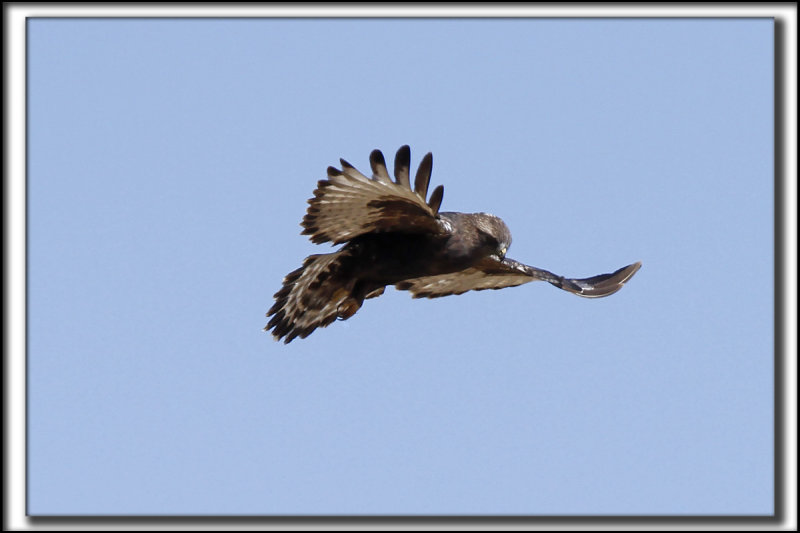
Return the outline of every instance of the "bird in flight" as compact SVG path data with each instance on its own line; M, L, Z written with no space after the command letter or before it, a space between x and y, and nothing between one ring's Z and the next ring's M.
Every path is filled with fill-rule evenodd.
M414 298L432 298L460 294L472 290L499 289L540 280L582 297L595 298L608 296L618 291L642 267L639 261L612 272L581 279L571 279L506 258L506 253L511 243L511 232L499 217L486 213L439 212L444 190L441 184L427 197L432 165L432 153L425 154L419 166L412 186L409 175L410 148L403 146L396 152L393 181L389 175L383 154L377 149L370 154L372 177L367 177L341 158L341 169L327 167L327 178L319 181L301 225L313 243L345 244L333 253L311 255L305 259L302 266L286 275L267 316L271 318L264 329L287 344L297 337L305 338L317 328L326 326L337 319L348 319L356 313L366 299L380 296L389 284L400 290L408 290Z

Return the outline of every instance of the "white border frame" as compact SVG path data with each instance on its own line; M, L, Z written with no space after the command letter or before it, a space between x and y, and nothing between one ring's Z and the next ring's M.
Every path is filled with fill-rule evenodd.
M797 316L797 149L797 115L797 6L794 2L771 4L613 4L443 5L344 5L236 4L191 6L184 4L85 4L3 3L5 73L4 112L6 118L4 136L6 170L4 218L7 267L4 283L7 305L4 309L4 327L7 356L4 361L4 384L6 412L4 434L8 436L4 450L4 530L60 530L157 529L161 530L274 529L284 530L467 529L628 530L654 529L729 530L797 530L797 332L795 327ZM26 479L26 96L26 18L31 17L433 17L606 17L773 17L781 21L783 42L779 43L782 77L782 102L775 103L782 116L782 161L775 163L783 172L781 207L783 232L778 233L784 251L783 280L782 339L776 339L783 376L779 376L785 409L777 411L784 433L779 463L784 467L782 501L776 505L784 511L780 521L688 518L680 521L651 519L617 520L556 518L538 518L506 520L420 518L414 521L368 518L347 520L301 518L230 518L174 517L143 519L90 518L31 520L25 515Z

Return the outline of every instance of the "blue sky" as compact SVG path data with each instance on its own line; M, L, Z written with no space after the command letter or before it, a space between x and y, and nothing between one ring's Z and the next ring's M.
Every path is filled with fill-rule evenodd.
M29 22L28 105L28 509L31 514L302 514L749 515L773 513L773 22L769 19L560 20L122 20L40 19ZM299 224L317 180L342 157L364 170L371 150L380 147L390 161L401 144L411 145L413 167L428 150L434 153L432 185L445 184L443 210L491 212L505 219L515 238L508 257L571 277L591 276L640 260L644 267L622 291L604 300L583 300L543 283L421 302L391 288L352 317L285 346L260 330L282 278L309 254L329 251L301 236Z

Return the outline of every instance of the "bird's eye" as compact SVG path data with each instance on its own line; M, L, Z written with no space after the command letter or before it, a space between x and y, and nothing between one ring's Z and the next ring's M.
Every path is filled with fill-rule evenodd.
M507 251L507 247L503 247L499 250L498 254L501 260L503 260L505 257Z

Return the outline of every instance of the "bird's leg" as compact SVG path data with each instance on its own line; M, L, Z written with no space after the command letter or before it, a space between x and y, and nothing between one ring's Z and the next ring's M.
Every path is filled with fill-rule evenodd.
M357 292L356 294L348 288L341 288L333 294L333 300L339 302L337 308L337 318L341 320L346 320L355 314L361 306L363 302L363 297L357 297Z
M337 308L337 317L341 320L345 320L349 318L359 310L365 299L378 297L384 293L385 286L381 285L377 286L361 279L353 288L350 294L338 296L344 298Z
M349 318L355 314L361 306L362 302L351 296L349 296L341 302L337 308L337 318L341 320L345 320Z
M340 302L337 308L337 318L341 320L345 320L351 317L359 310L368 292L371 295L371 288L367 282L363 280L359 280L353 285L349 292L342 294L338 294L334 297ZM347 290L342 288L342 291ZM378 294L373 295L377 296Z
M379 287L379 288L372 291L367 294L365 298L368 299L377 297L383 294L385 290L385 287Z

